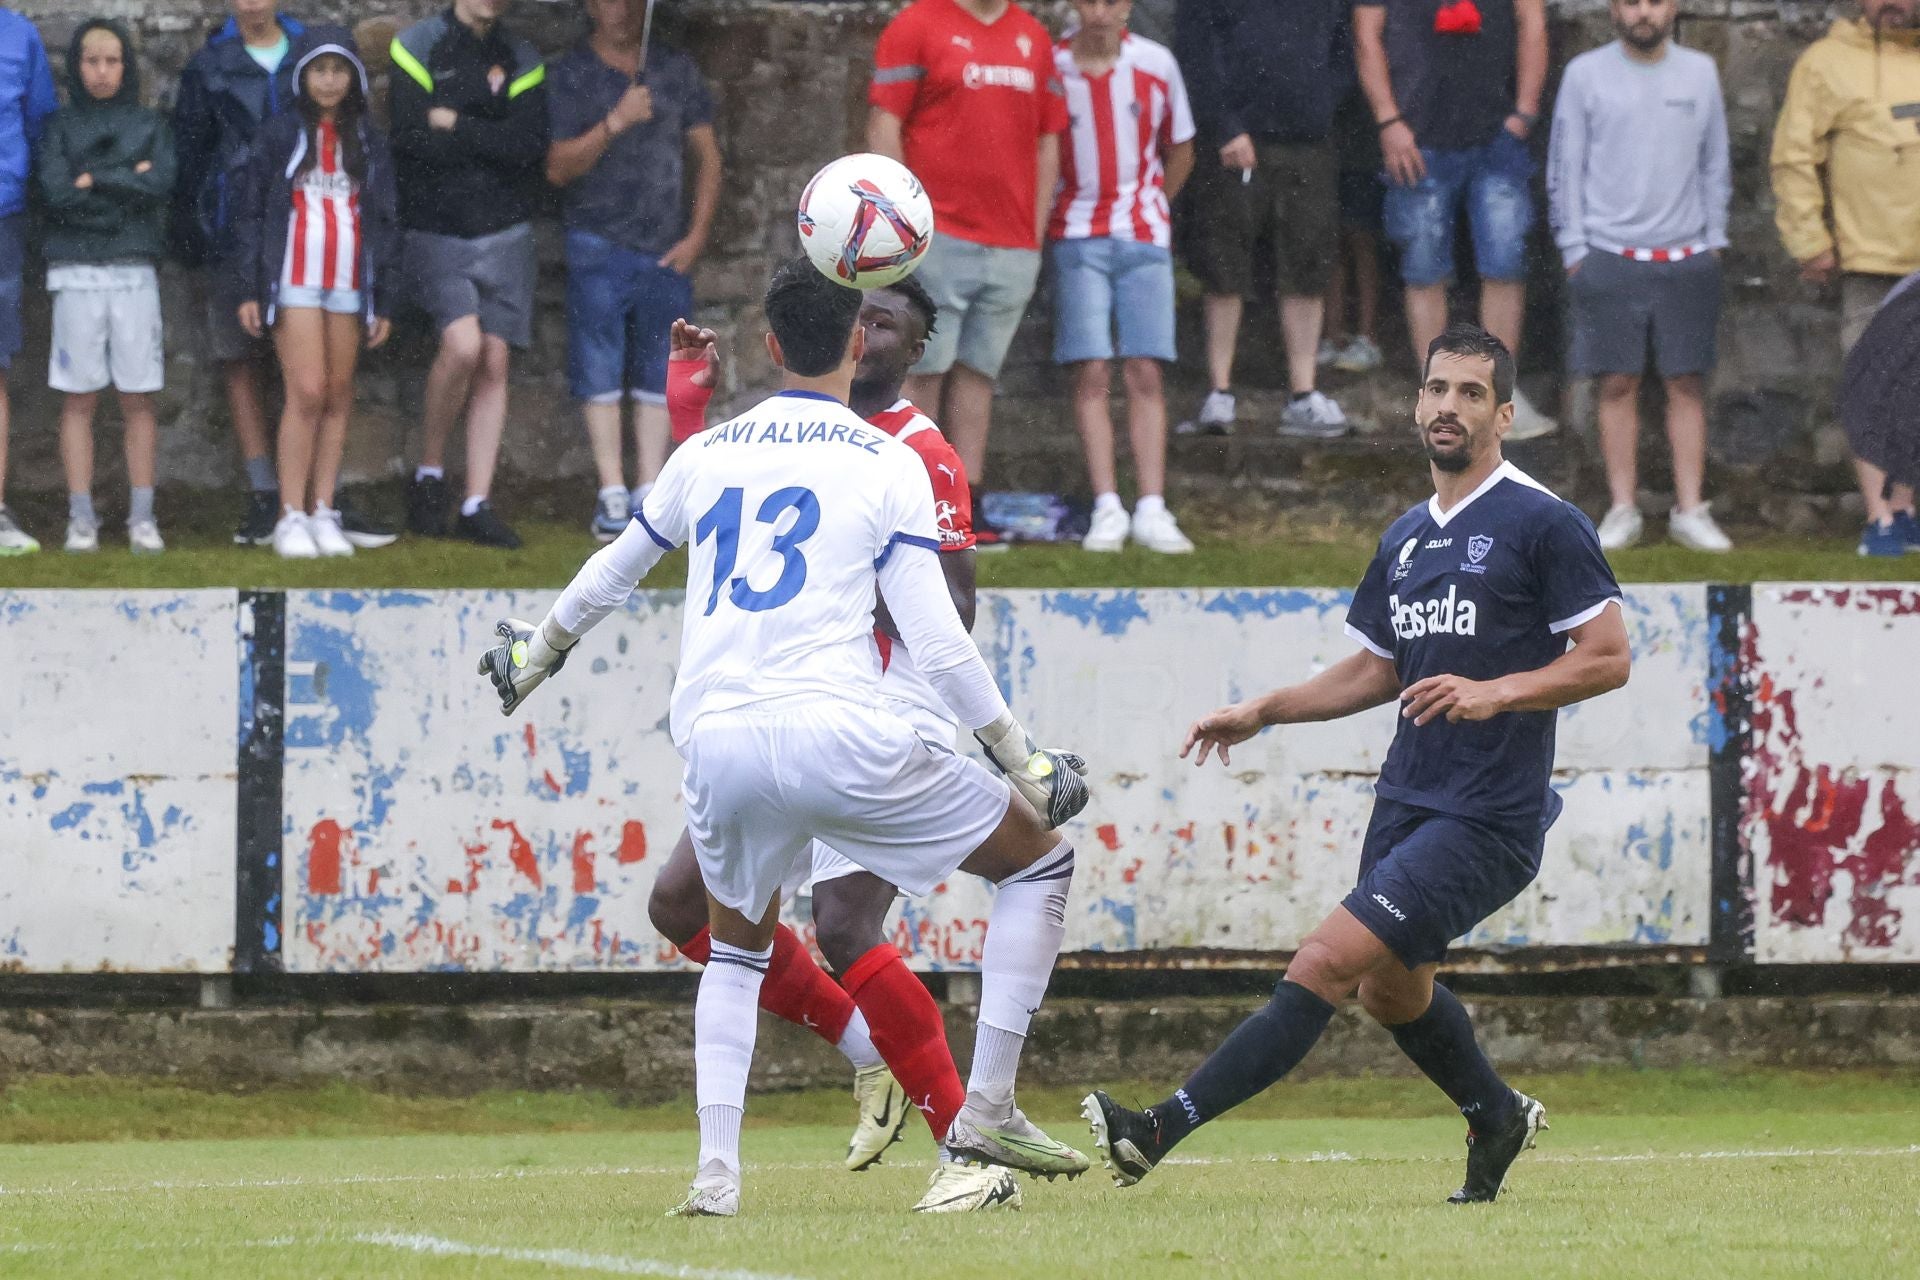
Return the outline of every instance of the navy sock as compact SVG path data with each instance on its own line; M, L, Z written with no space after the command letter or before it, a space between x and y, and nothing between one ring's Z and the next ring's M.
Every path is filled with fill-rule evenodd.
M1512 1089L1501 1079L1478 1046L1469 1015L1457 998L1446 988L1435 983L1429 1008L1414 1021L1388 1028L1402 1051L1450 1098L1475 1129L1497 1129L1510 1117L1514 1102Z
M1192 1075L1182 1089L1150 1110L1157 1121L1162 1148L1169 1148L1199 1126L1264 1091L1291 1071L1317 1042L1334 1013L1334 1007L1306 987L1282 979L1268 1004L1243 1022Z

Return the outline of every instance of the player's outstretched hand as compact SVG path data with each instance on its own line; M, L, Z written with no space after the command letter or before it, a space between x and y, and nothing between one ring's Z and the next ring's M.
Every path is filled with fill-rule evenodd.
M692 372L688 379L692 386L711 389L717 384L719 368L718 336L714 330L697 326L684 319L675 319L670 330L669 361L699 361L704 366Z
M1223 766L1229 764L1229 748L1246 741L1266 727L1254 702L1242 702L1215 711L1201 718L1190 727L1180 752L1180 759L1186 759L1197 744L1200 749L1195 761L1196 767L1204 764L1211 753L1216 751Z
M1486 720L1506 710L1492 682L1478 682L1455 675L1439 675L1425 678L1405 688L1401 694L1401 716L1423 726L1442 714L1450 722Z
M503 715L510 715L538 686L564 666L568 650L556 650L546 643L533 624L510 618L497 623L496 632L505 642L489 649L479 661L477 671L490 679L501 700Z
M1066 750L1036 748L1030 737L1009 713L975 734L994 764L1006 775L1011 785L1031 803L1048 829L1056 828L1082 812L1091 798L1086 780L1087 762L1080 755Z

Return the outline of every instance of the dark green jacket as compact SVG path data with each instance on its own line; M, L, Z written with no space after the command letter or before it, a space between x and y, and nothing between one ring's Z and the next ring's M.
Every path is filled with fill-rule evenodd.
M77 56L69 57L71 103L49 118L39 151L38 180L45 210L44 255L49 263L133 261L158 261L165 251L166 213L176 174L175 152L165 116L139 105L138 81L130 43L115 23L97 21L84 24L75 37L74 50L88 29L103 26L121 35L127 68L121 92L112 100L98 102L87 95L77 75ZM92 174L92 187L81 191L73 184L83 174ZM142 174L134 171L143 160L152 166Z

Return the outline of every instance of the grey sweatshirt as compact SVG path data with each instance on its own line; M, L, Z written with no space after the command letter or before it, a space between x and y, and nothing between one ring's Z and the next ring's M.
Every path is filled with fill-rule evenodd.
M1592 250L1669 249L1690 246L1725 247L1731 180L1724 104L1715 63L1703 53L1671 44L1659 63L1633 61L1617 41L1574 58L1565 71L1555 108L1547 172L1551 224L1566 265L1571 266Z

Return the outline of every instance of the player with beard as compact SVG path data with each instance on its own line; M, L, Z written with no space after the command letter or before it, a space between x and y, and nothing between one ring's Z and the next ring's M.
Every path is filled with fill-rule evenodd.
M952 1058L937 1004L882 932L899 889L816 842L810 882L817 945L841 982L819 969L797 934L781 925L760 999L761 1007L834 1043L854 1066L859 1119L845 1162L852 1172L870 1168L902 1133L909 1111L918 1110L941 1145L967 1097ZM932 422L900 393L933 328L938 308L917 281L911 279L865 293L860 314L867 347L855 374L849 408L914 449L925 463L937 504L942 568L961 623L970 630L975 616L975 554L967 473L956 452ZM690 959L705 964L710 953L705 892L690 839L684 831L649 898L652 925ZM881 601L874 634L883 672L878 692L937 749L952 749L959 725L902 646ZM707 404L719 376L715 334L681 322L673 330L667 397L677 440L704 429ZM952 1212L1018 1205L1018 1190L1002 1170L954 1161L943 1144L943 1160L918 1211ZM1039 1172L1077 1172L1052 1166Z
M1341 1002L1354 994L1415 1064L1446 1093L1469 1121L1467 1173L1452 1203L1492 1201L1514 1159L1546 1124L1544 1107L1506 1085L1481 1052L1465 1008L1434 976L1449 944L1514 899L1537 875L1545 832L1562 808L1550 785L1557 709L1623 686L1631 657L1616 584L1587 517L1502 459L1501 442L1513 423L1514 364L1504 344L1476 325L1455 323L1431 344L1415 414L1436 493L1391 524L1355 595L1345 628L1359 650L1304 682L1213 712L1192 725L1180 753L1204 764L1271 726L1338 719L1397 699L1402 713L1379 779L1355 889L1301 943L1268 1005L1246 1019L1173 1095L1140 1113L1118 1106L1104 1091L1089 1094L1083 1109L1119 1186L1144 1178L1184 1136L1276 1083L1305 1057Z

